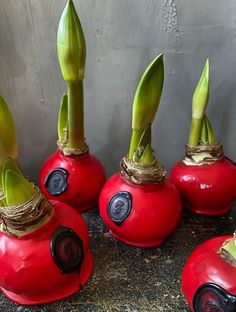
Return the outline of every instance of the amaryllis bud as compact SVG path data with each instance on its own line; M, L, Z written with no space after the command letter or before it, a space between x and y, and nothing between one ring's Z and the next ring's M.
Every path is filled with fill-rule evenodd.
M82 80L84 77L85 66L86 52L86 47L85 40L82 27L79 18L77 14L72 0L69 0L61 16L58 29L57 38L57 48L59 61L63 77L65 81L74 82L72 81Z

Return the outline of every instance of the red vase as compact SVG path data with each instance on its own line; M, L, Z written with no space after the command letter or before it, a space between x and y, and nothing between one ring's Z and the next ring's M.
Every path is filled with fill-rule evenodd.
M197 247L188 259L184 268L182 275L182 290L192 311L199 312L219 311L220 312L231 312L236 311L236 267L227 262L221 256L218 251L226 239L233 237L231 236L221 236L208 240Z
M42 168L40 174L40 187L47 198L64 202L82 211L87 210L96 206L102 186L104 185L106 178L104 169L100 161L88 153L77 156L66 156L58 150L52 156L47 159Z
M113 236L125 243L138 247L150 247L159 245L170 235L177 225L181 216L181 205L178 193L173 185L167 180L157 184L147 184L137 185L125 179L120 173L115 173L105 184L100 195L99 204L101 217L110 230Z
M54 301L67 297L80 290L87 282L92 272L92 258L88 246L88 231L85 223L78 212L69 206L63 203L52 201L54 207L54 211L48 222L39 228L18 238L12 235L0 231L0 288L9 299L17 303L27 305L48 303Z
M224 158L212 164L204 165L187 165L180 161L175 164L171 172L170 177L171 182L175 185L179 192L183 203L183 206L196 213L208 215L218 215L226 213L231 209L233 200L236 196L236 166L228 159L224 157Z

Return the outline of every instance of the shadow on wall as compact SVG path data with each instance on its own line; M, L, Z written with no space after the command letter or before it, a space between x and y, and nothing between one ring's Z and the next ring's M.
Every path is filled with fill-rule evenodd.
M120 128L121 123L121 119L120 108L116 105L114 109L110 123L108 127L107 134L108 132L108 137L105 144L102 148L97 151L96 155L100 160L103 159L103 164L105 168L107 177L109 177L119 170L119 164L122 157L128 153L130 136L131 136L131 125L124 128Z

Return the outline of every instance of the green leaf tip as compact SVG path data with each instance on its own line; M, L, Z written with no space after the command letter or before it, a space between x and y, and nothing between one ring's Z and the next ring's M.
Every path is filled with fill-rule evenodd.
M209 96L210 73L210 71L209 58L208 60L207 58L205 65L203 69L202 74L193 95L192 104L192 118L197 119L202 119L204 116L208 102Z
M1 173L1 184L3 187L3 191L4 189L5 182L5 177L6 171L10 169L11 170L17 173L22 175L22 174L15 160L12 159L8 157L8 158L5 159L2 164Z
M65 81L73 81L82 80L84 77L85 68L86 52L86 45L83 30L78 16L72 0L69 0L66 5L59 22L57 37L57 48L59 61L63 77Z
M35 191L33 183L29 182L28 180L18 173L10 169L8 169L5 174L4 188L4 192L6 199L6 204L7 206L11 206L23 204L29 200L34 194Z
M139 83L134 97L132 117L132 126L133 130L143 130L148 124L153 122L159 105L163 87L164 79L164 71L163 54L160 54L150 63L144 72Z
M17 156L17 147L16 134L16 130L13 118L11 113L3 97L0 94L0 162L2 162L6 157L10 157L16 160Z
M60 105L59 113L58 118L58 137L60 141L63 141L65 138L65 131L68 131L68 98L67 94L64 94L62 97Z

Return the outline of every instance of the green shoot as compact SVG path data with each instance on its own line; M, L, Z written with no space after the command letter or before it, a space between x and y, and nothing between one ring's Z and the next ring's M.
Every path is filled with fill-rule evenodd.
M35 190L33 184L28 181L28 180L18 173L10 169L8 169L5 174L4 185L4 192L6 199L6 204L7 206L11 206L23 204L29 200L34 194Z
M200 140L202 144L207 144L212 145L216 144L216 139L214 134L213 129L209 120L206 114L205 114L203 119L202 122L201 132L200 136Z
M205 117L205 121L207 129L208 137L208 143L212 145L214 145L216 142L216 138L211 124L209 119L208 118L206 114Z
M151 124L148 124L146 128L144 130L140 139L139 144L138 142L138 147L144 147L144 148L148 145L146 144L151 144Z
M17 173L22 174L15 160L14 160L10 158L6 158L3 163L2 165L1 180L0 178L1 182L1 184L4 188L4 183L6 171L9 169Z
M65 129L67 129L68 125L68 99L67 94L64 94L61 100L59 113L58 120L58 137L60 141L63 141L65 138Z
M72 0L69 0L61 16L58 29L57 40L57 46L59 62L64 80L67 82L68 106L68 147L83 150L85 144L84 135L84 108L83 81L85 69L86 49L85 40L81 24ZM61 135L61 125L60 129L59 138Z
M200 136L200 140L202 144L207 144L208 142L208 135L206 123L205 116L204 117L202 121L202 124Z
M154 164L153 163L155 160L155 158L153 154L153 150L151 144L150 144L146 145L146 146L142 155L140 158L139 164L140 164L145 166L146 165Z
M16 135L16 131L14 121L11 113L8 108L8 107L2 96L0 94L0 162L2 162L6 157L10 157L14 159L18 158L17 157L17 148Z
M135 149L136 151L138 146L143 133L143 130L133 130L132 133L130 145L129 154L129 159L132 160L133 160L134 155L135 153Z
M164 80L164 71L163 54L160 54L151 62L143 74L139 83L134 97L132 117L132 127L133 131L130 146L129 155L129 159L133 159L134 152L137 147L144 130L149 124L152 124L159 106Z
M198 146L199 142L200 135L203 117L204 117L206 108L207 106L209 95L209 84L210 80L209 67L209 60L207 59L200 79L194 93L192 103L192 122L189 137L189 145L192 146Z

